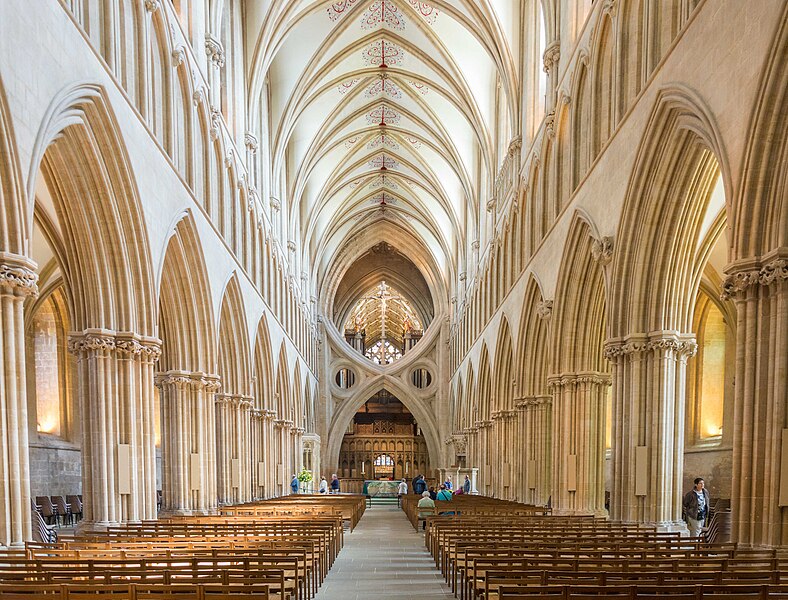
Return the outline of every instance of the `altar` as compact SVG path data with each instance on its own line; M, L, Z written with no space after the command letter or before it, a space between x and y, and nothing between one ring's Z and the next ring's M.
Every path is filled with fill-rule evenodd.
M397 496L397 489L400 482L398 481L376 480L365 480L363 487L363 494L367 495L371 497Z

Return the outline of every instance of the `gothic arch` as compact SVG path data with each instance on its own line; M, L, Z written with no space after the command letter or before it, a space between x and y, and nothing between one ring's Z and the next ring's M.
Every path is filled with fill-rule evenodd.
M548 321L552 310L552 301L547 305L542 295L541 287L534 275L530 273L525 292L518 339L519 355L519 367L517 371L518 393L519 397L541 395L546 394L547 386Z
M501 411L508 411L513 409L514 375L513 362L514 364L512 337L508 321L504 315L499 328L494 365L495 370L493 387L494 392L492 412Z
M690 332L694 304L703 266L698 264L696 250L713 188L721 171L726 199L731 197L730 171L722 141L713 117L700 99L690 89L674 86L660 91L644 137L639 149L634 170L628 188L614 252L610 321L613 338L655 331Z
M788 5L786 5L764 73L758 99L751 120L750 135L744 160L743 179L739 194L735 196L731 207L732 245L732 260L763 256L778 248L783 248L783 253L788 245L788 137L788 27Z
M251 378L249 372L249 358L250 354L244 304L237 273L233 274L226 286L221 307L219 333L218 371L221 379L223 393L236 394L251 396Z
M354 416L369 398L381 390L386 390L398 398L413 415L420 426L426 442L431 465L440 465L443 458L438 427L432 414L432 410L428 400L422 399L411 395L401 381L397 378L383 375L370 378L361 385L354 395L340 405L332 417L328 432L328 438L326 442L326 465L338 465L340 448L344 434Z
M159 371L180 370L213 374L213 367L216 363L216 345L212 305L209 293L210 287L202 247L191 211L187 211L176 224L168 241L159 282L159 334L163 341L163 351L158 367Z
M254 348L254 369L255 381L254 385L256 406L258 410L275 411L273 388L274 384L274 376L272 358L272 350L270 338L267 314L263 314L258 322Z
M53 101L44 118L34 146L28 183L28 223L32 214L39 168L53 198L56 217L62 231L66 258L64 277L71 290L73 298L80 301L73 311L75 331L91 328L129 332L150 337L156 329L155 297L149 245L138 193L112 110L103 89L94 85L83 84L64 89Z
M3 85L0 79L0 205L3 217L0 221L0 251L19 256L28 256L30 251L28 214L25 203L25 192L22 180L22 174L17 154L16 141L11 116L8 111L7 102Z

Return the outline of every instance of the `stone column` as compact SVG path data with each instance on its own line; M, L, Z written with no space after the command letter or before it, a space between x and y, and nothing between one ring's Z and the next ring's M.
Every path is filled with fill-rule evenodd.
M612 444L613 476L610 506L611 518L618 521L651 523L663 530L686 530L681 514L686 393L686 373L687 359L695 354L697 346L691 334L679 335L672 332L656 332L649 334L634 334L623 340L608 340L605 352L613 367L613 425Z
M214 395L219 388L219 377L200 372L172 371L157 374L156 383L160 389L162 420L162 443L163 477L162 485L163 511L169 514L209 514L216 509L216 483L215 460L216 446L212 433L215 429Z
M782 546L788 544L788 494L785 483L788 478L788 465L783 459L788 448L788 332L788 247L782 247L761 258L738 261L725 269L728 276L723 285L722 298L734 300L737 313L736 344L736 362L732 488L733 540L745 546Z
M238 394L215 394L216 411L218 500L220 504L235 504L250 501L250 464L248 460L249 450L252 397Z
M268 409L263 411L264 417L263 432L264 436L263 443L263 460L265 461L264 472L265 476L264 483L264 498L270 498L275 495L276 483L276 468L277 462L276 457L275 438L276 434L274 422L275 420L275 411Z
M251 476L251 493L252 499L259 499L263 497L264 483L263 474L259 466L262 462L265 455L264 450L262 446L264 437L263 433L265 416L263 411L255 409L250 411L250 418L251 422L250 429L250 454L248 458Z
M153 388L154 384L154 365L161 353L159 340L127 332L117 332L101 329L89 329L71 336L68 349L77 356L83 434L82 465L84 517L79 526L82 531L124 522L156 518L156 489Z
M552 396L527 396L517 402L516 407L521 428L521 438L524 450L523 462L522 467L518 472L522 474L520 485L521 492L520 500L524 502L539 505L545 505L550 497L551 487L552 421Z
M23 306L26 298L38 295L36 264L25 257L0 253L0 463L2 471L2 486L0 490L0 546L22 546L26 540L31 540L31 517L27 401L25 355L25 331Z
M560 40L555 40L547 46L543 55L543 68L547 76L547 86L545 102L545 113L548 114L555 111L555 106L557 95L558 74L560 59Z
M553 403L552 444L552 468L553 480L552 507L555 514L606 516L604 501L605 419L605 400L607 388L610 384L610 375L598 372L581 372L557 375L548 378L548 386L552 393Z

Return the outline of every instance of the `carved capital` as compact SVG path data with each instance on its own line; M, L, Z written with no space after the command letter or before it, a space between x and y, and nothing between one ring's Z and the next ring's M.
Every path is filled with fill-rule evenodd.
M78 356L85 356L95 353L109 353L115 351L115 333L109 330L91 329L78 334L72 334L69 339L68 344L68 348L69 352Z
M555 138L555 111L553 110L548 113L545 117L545 130L547 137L551 140Z
M546 73L550 73L558 64L560 60L560 40L555 40L547 46L543 55L543 68Z
M253 154L257 152L259 147L259 143L257 137L251 133L247 132L244 137L244 141L247 148Z
M543 320L549 320L552 314L553 306L553 300L545 300L543 301L539 301L536 306L536 313L539 318Z
M279 212L281 208L281 205L279 199L274 197L275 196L271 196L269 200L270 200L270 208L274 211Z
M205 91L203 87L199 87L194 90L192 97L192 102L195 107L199 106L201 103L205 101Z
M591 251L593 259L602 266L609 264L612 260L613 252L613 236L606 236L599 240L593 239Z
M736 272L728 276L722 284L722 291L720 296L722 300L726 300L738 297L751 287L756 285L769 286L775 283L788 279L788 260L780 258L769 262L759 269L755 269Z
M160 8L160 4L159 0L144 0L145 9L150 13L152 13L156 11Z
M25 258L11 255L0 255L0 293L7 295L36 297L38 294L38 285L37 287L38 276L35 270L35 263Z
M220 41L210 33L206 33L205 38L205 51L215 68L222 68L225 64L225 54L224 49Z
M173 62L173 66L177 68L183 64L186 58L186 52L183 46L179 45L173 49L171 54Z
M115 339L115 349L118 354L125 357L129 357L142 358L154 362L158 361L161 355L161 341L155 338L140 337L132 333L117 333Z

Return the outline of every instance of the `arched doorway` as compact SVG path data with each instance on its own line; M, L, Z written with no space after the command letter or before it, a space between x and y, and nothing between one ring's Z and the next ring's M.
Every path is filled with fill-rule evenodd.
M339 457L339 475L346 480L356 480L414 478L418 473L427 476L432 472L426 439L414 415L393 393L383 389L374 394L360 407L346 429L341 443Z

